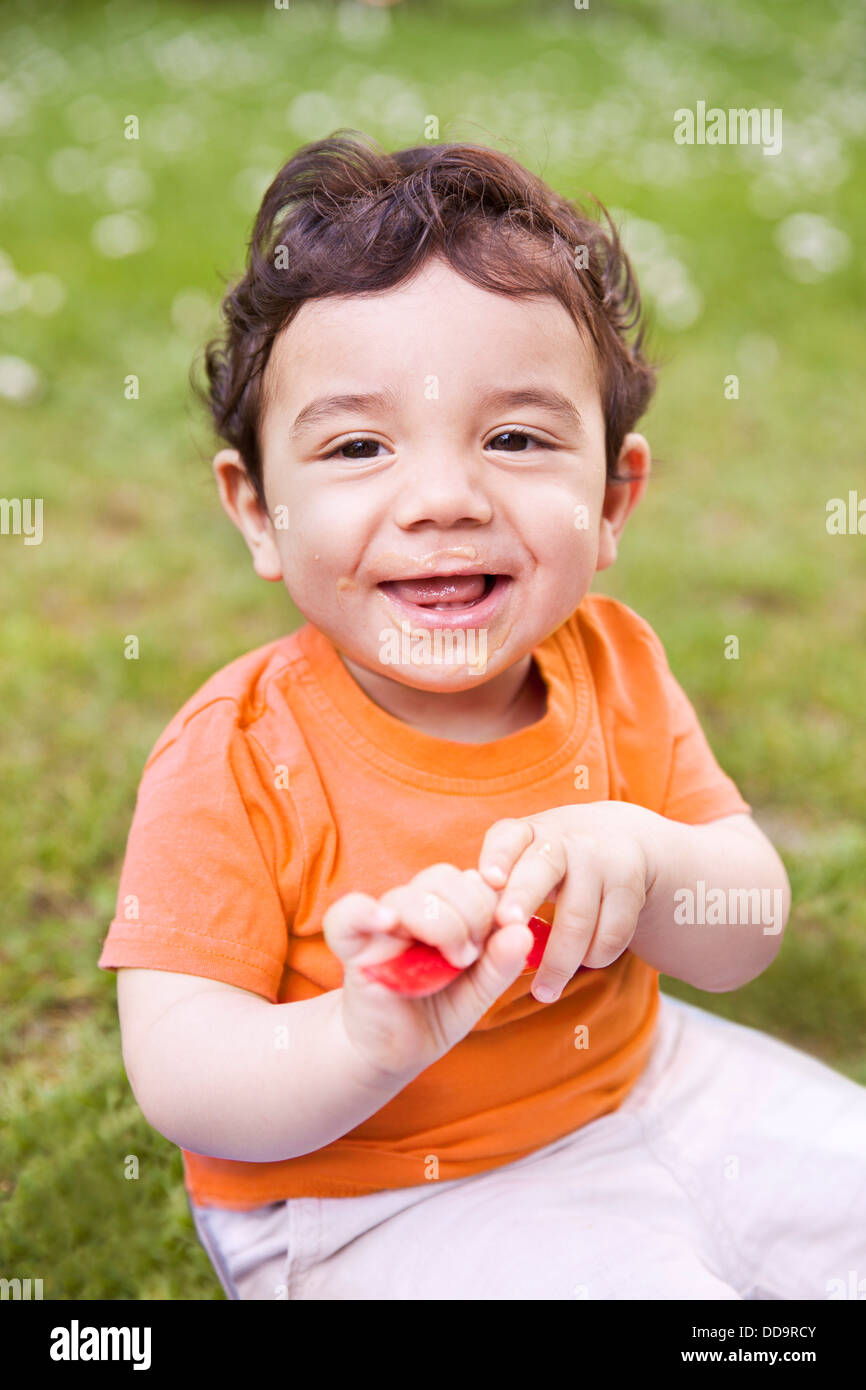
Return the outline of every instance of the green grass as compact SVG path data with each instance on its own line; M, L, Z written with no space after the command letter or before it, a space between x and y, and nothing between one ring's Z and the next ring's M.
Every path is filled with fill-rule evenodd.
M677 330L656 303L654 342L666 361L656 402L643 425L658 460L648 497L629 525L619 563L597 585L639 610L657 630L718 754L786 858L796 902L780 956L757 981L729 995L706 995L667 979L667 991L796 1044L866 1084L866 831L863 824L866 540L826 534L826 501L863 485L862 262L857 255L811 281L794 278L775 231L791 213L817 213L860 246L866 227L862 192L866 119L853 72L864 34L856 6L793 0L735 5L622 3L576 12L561 4L437 3L402 5L385 14L297 1L287 13L246 5L156 4L5 8L1 38L9 84L27 107L0 150L2 247L20 277L51 272L67 290L61 311L43 318L25 307L0 315L3 347L38 368L44 392L34 404L0 404L5 495L44 498L44 544L3 535L1 695L7 733L2 753L0 868L4 890L0 1199L2 1273L44 1278L46 1298L222 1298L187 1214L179 1152L150 1129L135 1106L121 1063L113 976L97 971L144 756L177 708L216 668L298 623L283 589L256 581L241 541L221 515L207 465L215 445L187 387L190 359L216 325L172 320L178 294L198 290L217 311L223 276L238 270L261 186L300 143L345 124L395 147L423 142L423 117L437 114L441 137L500 145L571 197L585 189L660 230L703 303L697 318ZM746 149L674 146L672 111L696 102L783 107L786 144L777 160ZM152 238L141 252L110 260L90 240L94 222L139 207ZM88 189L64 193L51 179L52 160L66 147L83 149L95 175ZM133 196L110 167L140 169L140 204L110 201ZM127 113L142 121L138 144L120 138ZM123 399L125 374L140 375L140 400ZM740 399L724 399L724 378L739 374ZM124 660L126 635L139 636L140 660ZM739 660L724 660L727 635L739 636ZM316 104L296 104L303 90L327 94ZM129 1154L138 1157L139 1177L123 1176ZM175 141L155 137L173 119Z

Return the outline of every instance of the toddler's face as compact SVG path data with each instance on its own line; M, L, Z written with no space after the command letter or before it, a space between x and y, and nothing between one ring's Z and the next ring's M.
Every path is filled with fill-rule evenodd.
M588 591L594 571L614 562L618 534L646 481L606 488L604 421L593 356L563 306L551 296L512 299L477 288L439 260L428 261L411 282L382 293L309 301L274 343L266 374L266 406L262 427L263 479L268 515L258 506L231 450L222 450L215 461L224 505L247 539L259 575L284 582L298 610L356 666L424 692L463 692L506 671L568 618ZM417 643L414 658L393 663L400 632L427 632L451 657L429 660ZM650 454L643 436L630 434L620 456L630 471L646 475ZM456 631L445 648L441 635L446 627Z

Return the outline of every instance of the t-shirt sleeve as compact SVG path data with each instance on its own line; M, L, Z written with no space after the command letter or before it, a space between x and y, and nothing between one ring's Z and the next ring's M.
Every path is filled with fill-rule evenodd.
M220 699L194 713L171 738L163 735L150 755L141 780L119 885L117 906L97 965L105 969L129 966L193 974L223 981L276 1001L288 951L287 886L292 880L292 838L275 813L272 794L274 771L253 737L237 725L237 707L232 699Z
M671 671L662 644L656 639L660 656L659 672L669 712L672 746L669 769L661 813L671 819L697 825L724 816L750 812L750 806L743 798L732 779L722 771L712 751L692 705Z

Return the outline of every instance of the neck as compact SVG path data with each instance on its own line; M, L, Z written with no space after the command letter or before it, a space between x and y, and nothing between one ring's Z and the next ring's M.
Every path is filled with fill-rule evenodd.
M482 743L501 738L541 719L546 711L547 689L533 657L529 654L498 675L470 689L454 692L432 692L405 685L356 663L339 652L341 661L366 695L381 708L402 722L434 737L461 742Z

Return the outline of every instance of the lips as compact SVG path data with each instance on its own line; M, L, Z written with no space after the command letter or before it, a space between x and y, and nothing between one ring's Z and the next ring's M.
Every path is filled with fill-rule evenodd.
M514 580L506 574L491 574L480 576L432 576L419 579L381 582L378 587L386 603L400 618L401 622L408 621L412 627L439 629L485 629L500 618L512 594ZM480 577L484 582L484 587L479 596L468 602L455 602L455 579L466 580L471 578L476 583L473 592L478 592L477 581ZM420 584L424 586L426 601L419 602L400 591L408 584L414 592ZM437 601L437 596L453 600L444 602ZM459 592L462 598L469 591L461 588Z
M434 575L421 578L386 581L379 586L403 601L422 607L458 609L477 603L491 591L495 580L493 575L475 574L465 575L438 576Z

